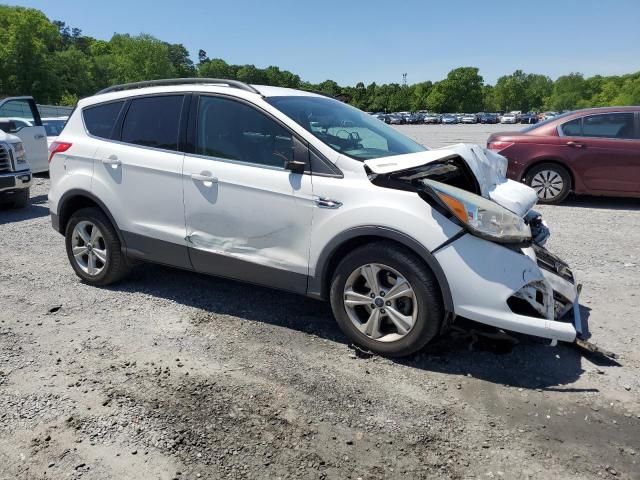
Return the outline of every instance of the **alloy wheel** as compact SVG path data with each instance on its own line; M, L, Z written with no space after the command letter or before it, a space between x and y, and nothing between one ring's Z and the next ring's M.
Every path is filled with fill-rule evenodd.
M105 240L101 231L95 224L89 221L81 221L73 229L71 241L72 251L75 261L82 271L91 276L97 276L103 271L107 264L108 260L108 254Z
M564 188L564 182L560 174L553 170L542 170L535 174L531 181L531 186L536 192L539 198L545 200L552 200L560 195Z
M374 340L382 342L391 342L396 341L407 335L416 323L418 311L415 293L408 280L396 270L385 265L374 263L363 265L352 272L347 279L344 289L343 298L344 307L352 323L361 333Z

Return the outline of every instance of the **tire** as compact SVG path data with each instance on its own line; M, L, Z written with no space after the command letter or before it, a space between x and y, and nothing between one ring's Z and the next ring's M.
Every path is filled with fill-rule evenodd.
M116 282L124 278L130 272L130 265L122 250L118 236L112 224L103 212L99 208L92 207L81 209L73 213L65 228L65 244L68 258L75 272L85 283L96 286L105 286ZM94 255L93 266L90 259L91 255ZM83 246L85 254L79 254ZM74 255L74 247L78 256ZM97 234L93 229L97 227Z
M27 207L30 201L30 187L12 195L13 198L12 207L18 209Z
M331 306L335 317L342 331L356 344L377 354L393 357L407 356L416 352L438 335L444 318L444 311L438 282L433 274L414 253L392 242L375 242L356 249L346 255L338 265L332 279L330 294ZM371 294L368 282L362 274L363 268L370 273L368 268L372 266L383 267L376 277L379 282L379 288L383 292L376 292L376 297L371 299L371 303L366 305ZM396 297L390 301L381 294L387 291L389 298L396 296L392 291L393 285L404 285L400 277L407 281L412 295ZM403 319L413 318L411 327L402 333L397 324L409 325L398 321L399 312ZM358 306L346 306L345 301L346 295L354 302L358 302ZM371 320L375 309L378 313L377 322ZM371 328L372 334L368 334L368 325L376 325Z
M542 163L535 166L528 171L525 178L525 183L537 192L539 203L550 204L558 204L565 200L571 189L571 177L567 169L558 164L552 163Z

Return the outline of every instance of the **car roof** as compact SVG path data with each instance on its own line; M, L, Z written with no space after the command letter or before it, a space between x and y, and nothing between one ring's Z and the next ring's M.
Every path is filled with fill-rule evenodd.
M253 99L263 97L294 96L306 96L322 98L326 96L317 93L289 88L260 85L249 85L256 89L259 93L249 91L222 84L209 84L205 82L194 84L182 84L178 83L170 85L152 86L137 88L126 89L102 93L99 92L92 96L81 99L77 104L81 108L94 104L137 96L167 93L185 93L190 92L213 93L221 93L247 99Z

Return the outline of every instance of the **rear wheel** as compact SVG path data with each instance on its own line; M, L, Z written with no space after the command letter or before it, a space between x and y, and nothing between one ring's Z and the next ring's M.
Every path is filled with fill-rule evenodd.
M65 231L67 255L76 274L87 283L98 286L105 286L124 278L130 270L130 265L122 252L121 245L116 232L110 221L102 211L97 208L83 208L74 213L69 220Z
M569 194L571 187L571 178L567 170L563 167L557 164L551 163L543 163L532 168L527 174L524 182L536 191L540 203L555 204L561 203Z
M348 254L336 268L331 287L331 304L335 318L343 331L354 343L379 354L391 356L404 356L414 353L425 345L437 335L443 320L444 312L437 281L432 273L414 253L392 243L378 242L361 247Z

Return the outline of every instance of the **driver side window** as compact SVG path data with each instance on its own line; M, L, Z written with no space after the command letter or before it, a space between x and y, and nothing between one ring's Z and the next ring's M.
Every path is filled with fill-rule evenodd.
M293 160L293 140L290 132L266 115L243 103L226 98L202 96L199 101L197 121L196 154L266 166L284 168L285 162Z

